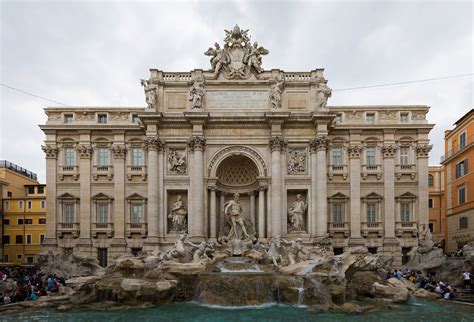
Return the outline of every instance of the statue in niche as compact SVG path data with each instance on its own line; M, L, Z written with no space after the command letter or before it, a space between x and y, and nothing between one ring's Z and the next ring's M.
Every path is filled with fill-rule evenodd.
M301 232L305 231L304 216L307 210L307 204L302 198L302 194L297 194L296 199L290 206L288 209L288 222L289 226L288 228L289 232Z
M169 166L169 171L175 173L182 174L186 174L187 166L187 162L186 153L185 151L171 150L170 150L168 158Z
M157 102L157 93L156 93L158 86L154 84L152 84L150 80L147 80L141 79L141 85L142 87L143 85L145 94L147 106L149 109L154 108L156 108Z
M280 109L281 107L281 96L283 91L284 83L284 79L280 74L276 79L276 83L272 85L269 94L270 101L273 109Z
M289 154L288 165L288 174L295 174L304 173L306 170L306 152L304 151L294 150L290 150Z
M223 239L231 241L236 239L241 240L249 240L253 241L256 240L255 235L255 231L251 223L245 219L242 215L242 208L240 204L239 198L239 194L236 193L233 200L226 202L224 206L224 213L226 217L226 221L221 231L221 239Z
M205 91L204 90L204 82L202 78L198 78L193 84L189 92L188 100L192 102L192 109L201 109L202 107L202 99L204 95Z
M187 212L188 214L186 207L183 202L182 199L181 195L178 195L176 201L173 206L168 215L168 218L171 219L171 228L170 232L186 232L187 230Z
M321 77L317 86L317 100L316 105L317 109L323 109L326 107L328 99L332 95L332 91L326 84L325 80Z

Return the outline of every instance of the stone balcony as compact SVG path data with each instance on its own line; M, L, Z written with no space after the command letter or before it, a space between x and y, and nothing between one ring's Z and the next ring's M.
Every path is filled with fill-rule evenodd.
M107 177L107 178L110 182L113 178L113 166L109 165L105 166L101 166L95 165L93 166L92 175L94 180L97 181L100 175L101 176Z
M377 177L378 181L379 180L383 177L382 176L383 173L381 164L373 165L364 165L366 164L362 165L361 174L362 178L365 180L369 175L373 175Z
M396 222L395 232L397 237L402 237L405 233L409 233L413 236L411 237L416 237L418 233L418 229L417 222L413 221L409 221L411 222Z
M128 165L127 168L127 178L130 182L131 181L133 176L140 176L142 180L142 181L146 181L147 177L147 171L146 166L140 166L132 165Z
M328 179L331 180L332 180L334 176L342 176L343 180L346 180L348 176L348 166L346 165L329 165L328 168Z
M384 229L383 224L382 222L362 222L361 224L361 228L362 236L364 237L368 237L370 233L371 234L374 233L378 235L378 237L382 237Z
M77 181L79 177L79 166L75 165L63 165L58 167L58 176L60 181L63 181L65 176L70 176L75 180Z
M127 223L126 226L126 234L127 238L131 238L132 236L132 234L137 234L141 235L142 238L146 238L147 236L147 223Z
M415 164L397 164L395 167L395 175L397 179L402 179L400 178L404 175L409 175L412 180L414 180L416 176L416 168Z
M328 225L328 229L330 237L333 237L334 235L339 233L344 235L344 237L348 237L350 233L350 226L349 222L329 222Z
M60 238L64 237L65 234L70 234L75 238L79 237L80 230L80 226L79 223L58 223L57 230L57 237Z
M91 233L92 237L96 238L100 233L106 234L108 238L114 237L113 236L114 234L113 223L93 223Z

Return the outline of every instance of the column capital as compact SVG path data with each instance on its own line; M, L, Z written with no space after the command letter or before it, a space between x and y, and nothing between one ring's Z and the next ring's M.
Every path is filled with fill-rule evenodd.
M193 151L203 151L205 150L206 140L203 136L192 136L187 142L188 145L192 152Z
M417 157L418 158L428 158L429 154L432 148L432 145L426 144L417 144L415 149Z
M275 151L283 151L284 147L285 147L285 143L282 137L278 136L274 136L276 137L271 137L269 141L270 148L272 152Z
M112 144L111 151L113 152L115 160L116 159L124 159L126 155L127 151L127 149L125 145L121 144L114 144L113 146Z
M80 144L76 146L76 150L79 155L79 158L84 159L90 159L92 155L93 151L93 150L92 146L84 144Z
M255 192L252 190L250 191L249 192L248 190L247 195L251 196L255 196Z
M319 135L321 136L318 136L314 139L310 140L309 144L311 152L314 153L320 151L326 151L327 148L329 143L328 136L324 135Z
M46 159L57 159L58 153L59 153L59 149L50 145L45 145L41 147L46 156Z
M349 158L360 158L360 155L362 151L362 146L359 144L351 144L348 146L348 150Z
M226 196L227 192L222 190L218 190L217 193L218 191L219 196L224 197Z
M159 136L146 136L144 139L144 148L148 151L163 151L165 144L157 137Z
M382 150L383 158L394 158L394 156L398 148L395 144L386 144L382 146Z

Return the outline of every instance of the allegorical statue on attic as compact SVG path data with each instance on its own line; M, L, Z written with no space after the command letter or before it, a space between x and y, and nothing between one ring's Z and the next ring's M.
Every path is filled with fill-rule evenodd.
M217 78L221 72L226 79L245 79L250 77L252 72L257 75L263 71L262 66L262 56L266 55L270 52L263 47L259 47L257 41L251 44L248 30L241 30L237 24L231 31L225 30L226 34L224 41L224 47L222 50L217 42L214 44L214 48L210 47L204 54L212 57L210 61L212 70L214 73L214 78Z
M205 93L204 86L204 82L202 78L198 78L194 83L189 92L189 95L188 100L192 102L191 104L191 108L194 109L198 109L202 108L202 100Z
M146 99L147 107L151 109L152 108L156 108L157 102L157 94L156 92L158 87L155 83L154 85L150 80L147 80L141 79L141 84L144 88L145 95Z

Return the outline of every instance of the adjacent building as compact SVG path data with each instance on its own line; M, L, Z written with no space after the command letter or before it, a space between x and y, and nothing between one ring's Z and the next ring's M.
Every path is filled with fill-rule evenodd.
M472 170L474 163L474 109L471 109L455 123L454 129L445 131L445 154L442 159L441 163L444 167L445 185L445 197L447 224L447 244L446 251L453 252L461 248L468 243L474 241L474 171Z
M444 166L429 166L428 184L429 194L429 199L428 203L429 211L429 227L433 235L433 240L444 249L447 231L446 211L445 196L445 185Z
M288 239L302 238L306 244L329 236L336 254L351 246L366 246L371 252L395 256L397 264L401 264L402 256L418 245L417 233L430 225L428 183L429 133L433 126L425 119L430 107L422 105L386 106L330 106L326 104L331 94L323 69L301 72L287 72L277 69L265 70L260 66L268 50L251 43L248 33L237 26L228 31L222 47L217 45L206 52L211 58L211 70L196 69L190 72L166 72L152 68L149 79L142 81L148 106L124 108L72 107L46 108L47 122L40 126L46 136L43 150L46 156L47 196L47 231L44 246L98 257L102 265L115 256L145 250L162 249L172 246L180 233L187 233L193 240L217 240L228 217L224 212L225 205L237 192L240 196L243 220L250 223L257 238L264 241L279 234Z
M2 227L2 260L6 262L10 262L18 264L30 264L35 261L35 257L42 249L41 242L45 235L46 225L46 188L37 181L37 175L30 171L8 161L2 160L0 163L0 176Z

